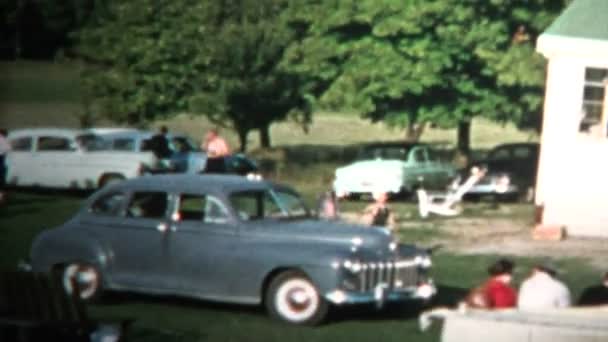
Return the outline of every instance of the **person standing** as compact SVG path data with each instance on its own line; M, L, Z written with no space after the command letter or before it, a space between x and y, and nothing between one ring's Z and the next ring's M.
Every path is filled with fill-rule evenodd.
M339 218L338 198L334 190L329 190L319 195L317 210L319 218L329 220L335 220Z
M0 130L0 204L4 203L6 199L6 195L4 189L6 181L7 168L7 162L6 160L8 152L12 149L7 139L8 133L6 129L2 128Z
M517 296L516 291L510 286L514 265L513 261L506 259L500 259L489 267L488 270L490 277L487 281L471 290L465 299L466 306L474 308L489 309L494 309L511 308L516 306Z
M518 309L531 310L568 307L571 303L571 299L570 292L567 286L556 278L557 271L555 266L549 262L536 265L533 269L532 273L527 279L522 282L519 293L518 302Z
M201 149L203 149L207 154L209 158L214 158L225 157L231 153L229 146L225 140L225 139L220 136L217 129L213 128L207 133L204 140L201 145Z
M171 150L169 146L169 143L167 135L168 133L168 128L165 126L161 126L158 133L150 139L150 148L158 159L166 159L171 157Z
M579 299L577 304L581 306L602 305L608 305L608 272L605 272L602 279L602 283L598 285L594 286L587 287L583 292Z

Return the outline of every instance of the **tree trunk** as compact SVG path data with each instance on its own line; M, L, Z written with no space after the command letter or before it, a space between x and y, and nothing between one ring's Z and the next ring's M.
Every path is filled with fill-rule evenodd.
M15 32L14 53L13 51L15 60L19 60L21 58L22 50L22 29L24 24L23 15L27 0L18 0L17 5L15 23Z
M247 143L248 129L238 129L237 132L239 140L240 146L240 152L246 152L247 147Z
M259 129L261 147L266 149L271 147L270 128L270 124L263 124Z
M423 122L418 124L411 122L408 125L406 132L406 138L405 136L406 141L411 142L417 142L419 141L424 130L426 126L426 122Z
M460 153L468 157L470 153L470 138L471 120L462 120L458 122L457 141L457 148Z

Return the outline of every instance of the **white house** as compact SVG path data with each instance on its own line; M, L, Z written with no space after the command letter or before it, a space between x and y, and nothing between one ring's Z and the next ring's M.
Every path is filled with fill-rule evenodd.
M608 237L608 138L607 134L608 110L608 0L575 0L537 40L537 50L548 59L548 64L541 145L541 151L536 190L536 205L542 208L542 225L556 225L565 227L570 236L599 236Z

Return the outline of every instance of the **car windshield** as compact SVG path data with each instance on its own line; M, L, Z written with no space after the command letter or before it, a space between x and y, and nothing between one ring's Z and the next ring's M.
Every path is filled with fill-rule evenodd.
M309 216L309 212L298 194L286 190L270 189L266 190L254 190L231 193L230 200L234 209L238 214L240 219L246 221L268 219L268 218L281 219L303 217Z
M361 150L359 154L357 159L360 160L389 159L387 160L407 160L407 157L409 148L406 146L370 146L372 147L367 147Z

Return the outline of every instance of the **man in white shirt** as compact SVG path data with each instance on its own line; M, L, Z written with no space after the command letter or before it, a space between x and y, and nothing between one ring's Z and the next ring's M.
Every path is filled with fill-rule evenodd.
M518 299L518 308L524 310L534 310L567 307L571 305L571 297L570 292L566 285L555 278L556 272L556 268L550 263L543 263L545 264L535 266L531 275L521 284Z

